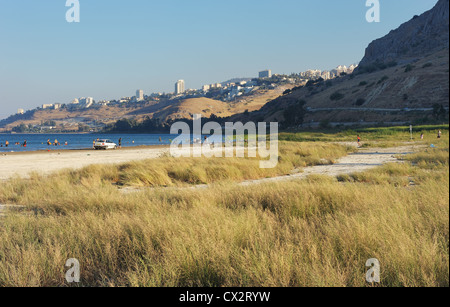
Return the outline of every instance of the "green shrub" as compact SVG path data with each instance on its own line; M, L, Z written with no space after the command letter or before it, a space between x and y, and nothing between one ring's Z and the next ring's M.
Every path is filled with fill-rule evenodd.
M360 98L356 101L356 105L358 106L362 106L365 102L365 99L361 98Z
M415 67L413 65L409 64L405 67L405 73L412 71Z
M335 101L343 99L345 96L344 94L337 92L333 93L330 97L330 100Z

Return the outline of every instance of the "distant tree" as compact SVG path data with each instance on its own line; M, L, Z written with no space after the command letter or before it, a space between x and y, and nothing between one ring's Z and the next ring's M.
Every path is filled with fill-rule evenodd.
M297 127L303 125L304 121L304 118L307 113L307 111L305 107L306 103L306 101L302 100L298 100L298 101L290 106L286 109L285 110L283 114L285 119L284 124L283 122L285 128L292 127Z
M127 132L132 130L136 123L134 120L126 119L120 119L122 120L118 120L114 126L114 130L119 131Z
M79 124L78 127L78 132L86 132L90 131L90 127L84 124Z
M433 107L433 117L438 120L446 119L448 117L448 113L444 106L440 104L434 104Z
M330 100L335 101L343 99L345 97L344 94L337 92L333 93L330 97Z
M26 125L25 124L21 124L17 126L12 128L13 133L14 132L21 133L27 132L27 130L28 130Z
M389 79L389 77L385 75L386 76L384 76L379 80L377 84L380 84Z
M359 98L358 100L357 98L356 104L357 106L361 106L365 103L365 99L361 98Z
M405 68L405 73L412 71L414 68L414 66L410 64L408 64Z

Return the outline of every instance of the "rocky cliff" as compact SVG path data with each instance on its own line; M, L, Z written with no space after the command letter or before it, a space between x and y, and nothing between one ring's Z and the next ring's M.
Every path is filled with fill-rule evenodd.
M361 68L374 63L383 63L396 62L399 64L405 64L421 58L426 55L449 47L449 0L439 0L435 7L420 16L415 16L409 21L400 26L398 29L392 31L384 37L373 41L367 48L364 57L360 63Z
M449 0L439 0L433 9L413 18L385 36L372 42L366 49L366 53L355 73L326 82L319 82L312 86L301 87L268 103L259 111L251 113L249 118L243 115L234 116L233 121L273 121L284 122L286 111L297 107L300 101L305 102L306 114L303 123L312 125L321 122L348 123L429 123L435 121L443 122L448 120L449 96Z

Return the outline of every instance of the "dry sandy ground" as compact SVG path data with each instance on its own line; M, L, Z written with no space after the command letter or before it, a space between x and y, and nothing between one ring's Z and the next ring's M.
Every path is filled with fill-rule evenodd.
M336 176L341 175L363 172L388 163L394 163L403 162L397 157L404 155L410 154L418 151L419 146L400 146L402 147L388 148L381 148L361 149L354 153L342 158L336 163L332 165L321 165L304 168L302 172L294 173L288 176L283 176L242 182L241 185L248 185L271 182L277 182L281 181L306 178L310 175L324 175L336 177Z
M94 164L119 164L138 160L153 159L169 154L170 150L170 146L141 146L143 147L125 148L107 151L85 150L64 150L47 152L43 151L36 152L14 153L10 153L0 154L0 180L6 180L14 176L18 176L24 178L28 178L31 173L37 173L43 175L47 175L65 169L79 169ZM223 149L215 149L221 151Z
M142 148L130 148L112 151L98 151L90 150L70 151L48 152L38 152L23 154L12 154L0 155L0 180L5 180L17 175L26 178L32 172L47 175L63 169L78 169L93 164L118 164L137 160L157 158L169 152L169 148L165 147L146 147ZM305 168L302 172L294 173L288 176L284 176L243 182L243 185L304 178L312 174L316 174L334 176L364 171L391 162L396 162L399 160L394 156L415 152L418 150L418 146L401 146L401 147L382 149L362 149L339 160L337 164L331 165L317 166Z
M162 147L150 148L146 147L144 148L126 148L118 150L104 151L86 150L68 151L46 152L37 152L0 155L0 180L4 180L16 175L26 178L32 172L36 172L40 174L47 175L53 172L68 168L71 169L77 169L94 164L115 164L128 162L136 160L158 158L170 149Z

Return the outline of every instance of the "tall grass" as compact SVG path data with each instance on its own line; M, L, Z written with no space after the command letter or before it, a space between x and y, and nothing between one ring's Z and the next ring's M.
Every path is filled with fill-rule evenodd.
M366 260L377 257L381 264L381 286L449 286L449 162L441 154L449 147L409 156L403 164L389 165L365 173L337 179L314 175L306 180L242 187L222 180L205 189L169 189L159 188L123 195L111 182L130 170L140 168L130 164L109 168L94 166L75 172L67 172L46 178L34 175L30 180L14 179L0 186L0 202L7 201L27 206L24 211L11 211L0 223L0 286L68 286L64 279L66 259L77 258L81 264L81 286L365 286Z
M204 184L208 184L226 181L243 181L290 174L293 170L320 164L331 164L356 149L349 147L335 144L317 143L302 143L280 142L279 149L279 161L276 167L272 169L260 169L260 158L180 158L163 157L158 159L142 160L119 165L94 165L75 171L61 171L44 180L37 175L31 178L31 184L21 183L28 189L39 187L37 193L42 193L43 189L49 193L61 193L61 189L52 187L57 186L62 182L69 182L74 185L89 189L93 187L112 183L122 186L138 186L163 187ZM2 190L8 190L8 183L0 190L0 200L1 201L10 201L1 192ZM48 184L48 180L54 182ZM50 186L51 192L46 186Z
M336 129L333 131L326 130L322 131L314 131L288 132L280 133L280 140L286 141L299 142L356 142L357 135L361 136L365 144L371 146L373 141L375 146L380 146L380 143L385 144L384 147L389 146L395 146L402 143L411 141L410 126L399 126L397 127L378 127L374 128ZM436 140L438 130L449 133L449 125L420 125L418 126L413 126L413 138L416 142L420 140L421 133L423 133L426 141Z

